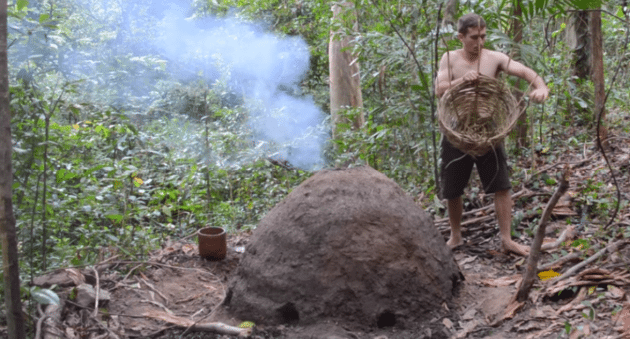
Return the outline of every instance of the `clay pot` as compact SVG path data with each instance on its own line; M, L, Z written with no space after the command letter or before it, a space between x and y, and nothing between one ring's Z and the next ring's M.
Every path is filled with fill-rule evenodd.
M206 227L201 229L197 232L199 245L199 255L204 258L211 260L221 260L225 258L227 249L226 240L226 233L224 229L219 227Z

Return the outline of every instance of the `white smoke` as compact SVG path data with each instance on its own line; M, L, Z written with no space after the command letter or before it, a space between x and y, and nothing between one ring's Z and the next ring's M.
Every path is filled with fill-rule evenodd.
M158 27L158 37L154 42L164 56L173 62L184 64L186 68L198 74L207 74L212 77L218 72L214 68L218 61L228 67L230 76L228 82L234 89L242 92L249 102L256 103L249 106L251 115L249 122L249 126L258 138L257 142L270 142L280 146L280 153L276 158L285 159L295 166L306 170L323 166L322 154L326 133L322 128L323 114L310 97L296 97L286 92L300 92L299 83L307 73L309 65L309 52L307 44L301 39L296 37L281 37L263 31L261 26L242 22L234 18L208 18L193 20L184 17L185 10L180 7L172 6Z

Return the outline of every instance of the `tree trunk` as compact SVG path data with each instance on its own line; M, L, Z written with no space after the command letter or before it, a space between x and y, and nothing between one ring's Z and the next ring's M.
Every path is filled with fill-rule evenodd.
M591 75L594 86L594 97L595 119L601 119L601 124L599 130L599 136L603 146L607 146L607 130L605 122L605 118L606 114L604 105L605 103L605 84L603 64L603 53L601 12L598 10L590 11L590 19L591 49Z
M4 283L5 304L7 312L8 336L12 339L20 339L25 338L25 332L20 295L19 267L17 246L16 223L12 207L12 169L11 158L12 148L10 123L11 117L9 106L9 91L7 45L7 0L0 0L0 232L2 248Z
M455 19L455 16L457 12L459 4L459 0L447 0L446 4L444 7L442 23L442 28L447 28L445 27L451 26L456 32L457 28L457 23ZM447 36L455 36L450 34Z
M579 78L585 80L589 78L591 67L589 61L589 42L590 38L589 29L589 11L578 11L573 14L570 21L570 29L567 30L567 42L573 51L573 74Z
M512 57L516 60L520 60L520 43L522 42L523 34L523 25L521 20L522 16L522 10L520 1L515 1L512 12L513 18L510 31L515 47ZM528 126L527 115L524 111L523 114L519 117L514 135L519 148L528 147ZM522 100L524 93L519 90L514 90L513 93L520 104L519 109L524 110L526 106L525 101ZM516 88L519 88L521 82L519 78L516 84Z
M570 28L567 31L567 43L573 52L572 59L572 73L577 77L579 82L583 82L590 78L591 74L591 62L590 58L591 42L590 44L591 35L589 31L589 11L578 11L573 14L569 24ZM567 104L567 118L573 121L575 116L581 116L583 121L588 113L586 109L576 106L570 100ZM587 89L586 91L584 86L577 86L577 91L576 96L587 102L591 101L591 95Z
M359 129L364 123L364 114L362 110L363 105L360 81L360 69L357 60L357 56L352 54L353 43L351 41L351 37L345 34L342 29L331 31L329 51L330 81L330 99L331 111L333 122L333 138L337 138L337 125L340 123L349 123L353 129ZM356 12L353 3L349 2L345 2L340 5L336 4L332 6L333 16L333 22L340 23L346 21L347 17L352 17L353 30L357 30ZM340 116L341 111L348 108L359 108L357 114L350 122Z

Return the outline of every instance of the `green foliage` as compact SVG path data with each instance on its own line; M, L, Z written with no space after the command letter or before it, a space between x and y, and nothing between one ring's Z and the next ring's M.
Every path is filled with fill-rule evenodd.
M575 239L571 244L571 246L579 249L580 250L585 250L589 248L590 248L590 244L588 240L584 239Z

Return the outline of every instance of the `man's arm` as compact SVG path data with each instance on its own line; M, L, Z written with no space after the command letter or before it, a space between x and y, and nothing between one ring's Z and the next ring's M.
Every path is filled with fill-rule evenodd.
M536 72L519 62L509 58L506 54L501 53L502 57L501 63L500 63L502 70L511 75L519 77L525 80L535 88L529 93L529 97L536 102L541 103L546 99L549 93L549 90L544 81Z
M449 82L449 69L447 53L442 56L440 63L436 80L436 85L435 92L437 97L441 98L446 91L451 87L455 86L465 81L463 77L458 79L450 80ZM455 58L452 54L450 58Z

